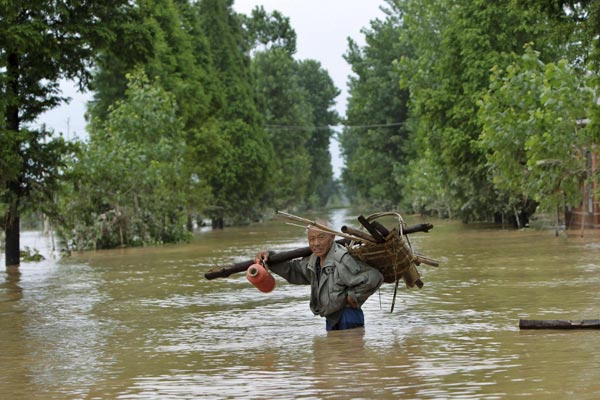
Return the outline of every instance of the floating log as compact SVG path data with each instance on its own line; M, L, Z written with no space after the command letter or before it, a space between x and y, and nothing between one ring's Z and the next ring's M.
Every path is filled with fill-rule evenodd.
M576 320L529 320L519 319L519 329L562 329L566 330L571 329L600 329L600 319Z

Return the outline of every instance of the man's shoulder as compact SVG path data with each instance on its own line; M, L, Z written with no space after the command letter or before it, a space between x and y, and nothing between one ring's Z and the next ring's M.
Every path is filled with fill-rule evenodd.
M342 265L352 273L355 274L359 272L362 269L359 261L354 258L349 252L347 247L339 244L335 243L334 258L337 264Z
M341 261L345 256L349 256L348 250L347 247L335 242L334 242L332 246L333 254L334 259L337 261Z

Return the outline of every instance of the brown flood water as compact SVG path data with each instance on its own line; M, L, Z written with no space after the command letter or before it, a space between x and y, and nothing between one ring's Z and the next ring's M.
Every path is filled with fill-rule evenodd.
M600 388L600 331L519 331L518 319L600 319L600 232L555 237L553 231L516 231L408 216L407 223L433 222L434 230L411 236L413 246L423 254L443 261L440 267L421 266L423 289L400 289L393 314L390 310L394 285L387 284L365 304L366 329L326 333L323 319L313 316L308 309L309 287L289 285L278 277L276 291L264 295L248 283L243 273L207 282L203 275L210 267L249 259L259 249L287 250L305 246L304 231L277 220L251 226L199 233L194 243L174 246L81 253L65 259L22 264L19 273L4 272L0 280L0 399L352 399L496 399L597 398ZM344 225L359 226L351 210L335 210L328 216L336 229ZM25 234L22 243L47 252L48 240L31 231Z

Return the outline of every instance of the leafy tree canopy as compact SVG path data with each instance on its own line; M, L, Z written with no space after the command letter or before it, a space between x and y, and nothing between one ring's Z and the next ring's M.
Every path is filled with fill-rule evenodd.
M20 250L20 216L25 206L40 203L31 201L34 195L38 198L51 198L61 171L62 160L72 149L59 138L53 138L52 133L42 129L35 131L27 128L27 124L36 120L40 114L66 100L60 93L58 83L60 79L75 79L83 90L87 85L90 75L90 66L99 49L114 38L112 28L128 11L130 4L124 1L98 1L92 2L55 1L51 2L29 1L0 1L0 83L3 123L0 127L0 147L7 156L0 166L3 186L0 191L3 197L3 223L6 239L6 265L18 265Z
M61 233L75 249L105 248L177 241L187 237L185 230L185 216L186 192L189 187L186 176L181 174L185 146L182 127L183 121L177 117L175 98L155 83L150 83L144 73L139 70L128 76L130 82L125 99L117 102L109 110L107 120L92 125L89 143L73 165L73 185L64 189L72 194L63 196Z

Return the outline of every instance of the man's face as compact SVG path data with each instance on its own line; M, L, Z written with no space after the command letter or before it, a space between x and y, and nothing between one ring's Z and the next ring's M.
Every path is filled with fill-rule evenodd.
M324 257L329 251L333 243L335 235L319 231L313 229L309 229L307 235L309 246L312 252L319 257Z

